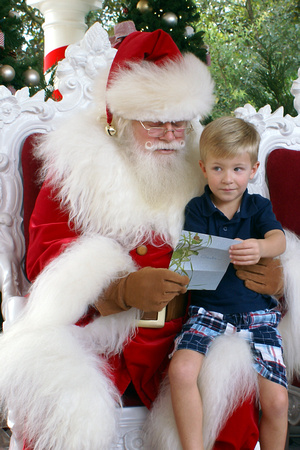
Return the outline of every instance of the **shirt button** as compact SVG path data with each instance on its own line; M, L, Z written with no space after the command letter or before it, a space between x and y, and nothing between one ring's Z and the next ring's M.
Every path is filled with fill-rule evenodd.
M223 231L227 232L225 231L227 231L227 227L225 225L223 228Z
M142 246L137 247L136 252L138 255L143 256L147 254L148 250L146 246L144 245L140 245Z

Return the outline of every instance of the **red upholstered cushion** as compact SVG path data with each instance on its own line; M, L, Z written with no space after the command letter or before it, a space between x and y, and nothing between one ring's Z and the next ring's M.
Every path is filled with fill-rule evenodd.
M285 228L294 232L298 235L300 235L300 151L289 150L285 149L276 149L270 153L267 162L267 177L269 186L270 196L274 212L277 218Z
M296 151L284 149L277 149L271 152L267 161L267 176L269 187L271 200L274 212L277 218L285 228L291 230L300 236L300 151ZM294 379L292 385L300 387L300 379Z
M29 222L35 203L40 187L37 181L38 175L38 171L40 166L40 162L33 157L33 151L35 140L38 134L35 134L28 136L24 143L21 155L21 160L23 176L23 207L24 211L23 215L24 233L26 248L28 247L28 230Z

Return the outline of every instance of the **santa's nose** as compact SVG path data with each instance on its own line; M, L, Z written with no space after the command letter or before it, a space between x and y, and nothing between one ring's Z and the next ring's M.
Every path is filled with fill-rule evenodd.
M175 131L173 128L171 123L169 122L167 123L164 124L165 131L164 129L164 134L160 139L164 140L168 142L170 142L176 139L175 132Z

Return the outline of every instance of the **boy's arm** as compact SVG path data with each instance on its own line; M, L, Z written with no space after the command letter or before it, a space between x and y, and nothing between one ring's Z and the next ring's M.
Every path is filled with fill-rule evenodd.
M248 265L255 264L262 258L272 258L281 254L285 251L286 243L285 236L282 230L277 229L275 230L271 230L265 234L264 239L249 239L245 240L238 244L232 245L230 248L229 253L232 264L243 265Z
M285 252L286 246L286 240L285 235L283 231L279 229L274 229L276 230L271 230L265 234L264 239L260 240L259 241L261 249L261 257L266 258L271 257L275 257L280 255Z

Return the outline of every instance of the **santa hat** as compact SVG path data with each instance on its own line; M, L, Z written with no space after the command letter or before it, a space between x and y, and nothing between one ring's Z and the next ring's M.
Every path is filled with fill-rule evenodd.
M214 102L213 91L213 83L207 66L195 56L189 53L182 55L170 35L162 30L157 30L153 32L141 32L137 31L130 34L123 40L119 47L111 66L106 89L107 121L110 126L114 114L129 120L158 121L164 122L171 121L191 120L197 117L205 117L210 111Z

